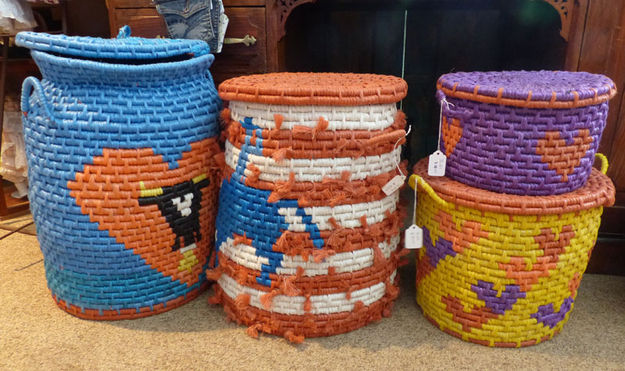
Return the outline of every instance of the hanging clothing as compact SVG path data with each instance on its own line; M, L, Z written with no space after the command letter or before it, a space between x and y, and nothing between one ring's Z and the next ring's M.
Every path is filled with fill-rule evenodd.
M33 29L37 24L34 18L31 8L25 0L0 0L0 34L4 34L13 35L20 31Z

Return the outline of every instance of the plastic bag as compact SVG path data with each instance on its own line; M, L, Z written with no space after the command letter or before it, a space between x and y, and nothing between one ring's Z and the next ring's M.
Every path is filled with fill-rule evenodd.
M15 34L20 31L33 29L37 24L34 18L32 10L25 0L0 0L0 33L7 34Z
M4 112L4 128L2 138L1 158L0 175L5 179L14 183L17 190L11 196L15 198L21 198L27 195L28 185L28 171L21 117L21 112Z

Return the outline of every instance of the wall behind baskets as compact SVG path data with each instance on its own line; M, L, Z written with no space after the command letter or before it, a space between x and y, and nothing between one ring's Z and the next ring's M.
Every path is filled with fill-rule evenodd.
M435 149L438 126L439 107L434 98L436 80L442 74L454 71L493 70L577 70L605 74L615 81L619 93L610 103L610 112L599 150L610 158L610 176L617 187L616 206L605 209L598 245L589 266L588 271L625 275L625 233L620 226L625 216L625 149L625 104L622 104L625 87L625 29L625 0L544 0L476 1L448 0L318 0L313 4L305 4L294 10L286 22L285 65L288 71L319 71L383 73L401 76L403 71L409 86L408 96L402 104L413 129L403 156L412 164ZM404 15L406 23L404 44Z

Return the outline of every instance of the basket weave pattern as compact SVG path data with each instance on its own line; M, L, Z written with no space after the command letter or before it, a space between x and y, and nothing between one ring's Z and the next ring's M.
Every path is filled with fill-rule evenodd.
M220 302L231 319L249 326L248 333L256 337L259 331L281 335L294 342L302 341L304 337L326 336L350 331L388 314L398 292L396 275L398 252L400 219L397 207L398 191L388 196L381 191L382 186L396 175L400 152L393 147L396 142L403 143L405 119L392 105L335 107L321 106L297 107L253 104L237 101L232 103L222 116L229 121L225 177L221 188L217 230L218 268L209 274L217 279L218 285L213 302ZM359 126L342 124L347 111ZM312 115L317 115L315 126L310 123ZM387 113L371 114L372 110Z
M420 186L417 207L417 223L424 230L424 248L417 253L417 300L427 318L443 331L468 341L490 346L513 347L532 345L551 338L560 331L570 315L580 282L597 237L603 206L614 203L614 188L607 177L594 170L587 185L576 192L544 199L527 196L507 196L472 188L448 179L427 177L427 162L421 161L413 170L432 185L435 197ZM542 202L546 206L531 213L519 212L521 203L532 198L534 203ZM490 210L477 203L472 207L466 200L479 197L484 204L491 204ZM588 195L590 202L583 201L584 195Z
M442 103L441 148L448 157L446 175L465 184L501 193L540 196L570 192L584 185L590 174L595 154L599 145L608 114L608 100L617 92L613 82L605 76L579 72L543 71L505 71L501 72L458 72L441 76L438 82L438 96L445 99Z
M139 65L109 64L33 51L33 56L42 71L44 81L28 78L24 84L22 102L26 147L29 160L30 202L44 258L48 287L61 308L79 317L93 319L121 319L142 317L174 308L194 298L206 285L205 270L209 263L218 185L221 177L218 164L220 150L216 137L219 102L214 85L207 70L213 57L207 54L181 62Z
M608 112L608 103L565 110L559 109L537 109L509 107L449 98L450 105L443 108L443 122L441 140L441 148L449 158L446 175L465 184L502 193L537 195L559 194L572 191L584 185L591 171L595 153L598 148Z

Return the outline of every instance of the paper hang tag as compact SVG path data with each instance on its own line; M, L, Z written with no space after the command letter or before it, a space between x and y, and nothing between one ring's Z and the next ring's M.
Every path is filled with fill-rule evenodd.
M382 187L383 192L388 196L389 196L399 189L404 183L406 177L402 175L397 175L394 177Z
M446 157L439 149L429 156L428 171L428 176L444 176L445 174L446 161Z
M409 228L405 230L405 249L420 249L423 245L423 229L414 224L412 224Z

